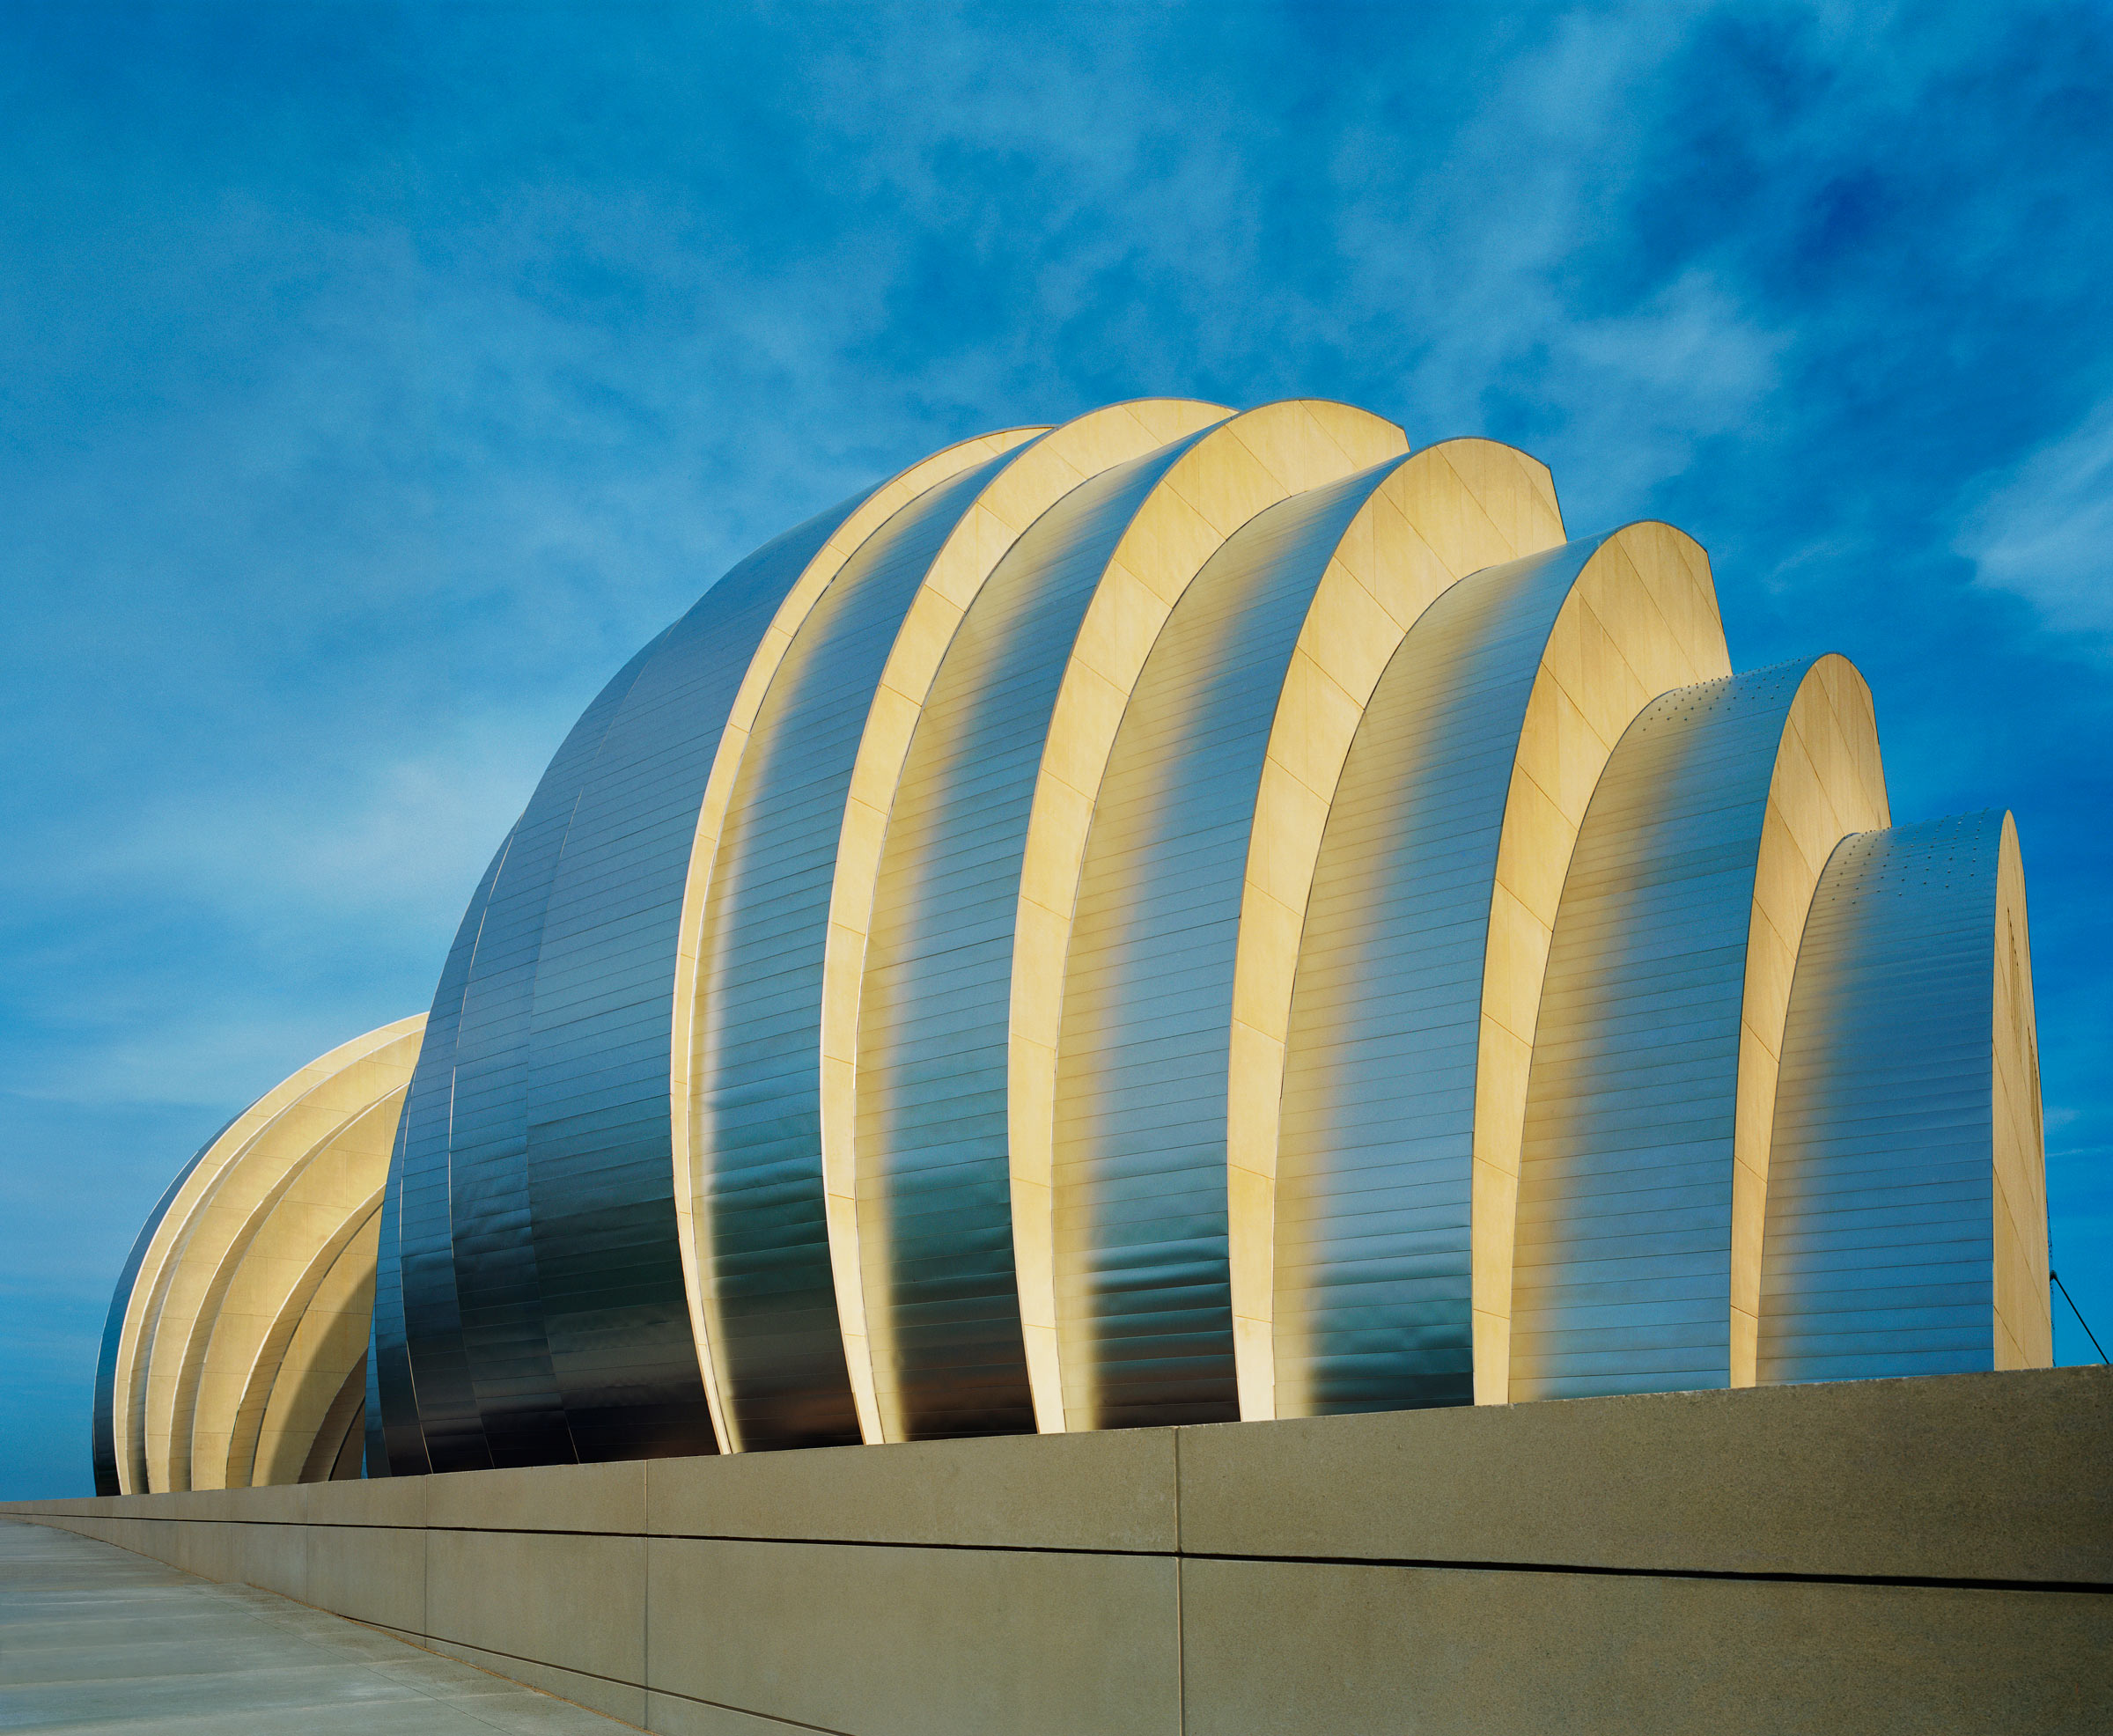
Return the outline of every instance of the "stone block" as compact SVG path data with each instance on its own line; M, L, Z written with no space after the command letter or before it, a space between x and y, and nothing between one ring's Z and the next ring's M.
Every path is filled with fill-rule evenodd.
M1182 1442L1182 1542L1190 1552L1949 1578L2113 1582L2113 1371L2098 1367L1565 1401L1184 1429Z
M1151 1430L1064 1435L1035 1435L646 1461L646 1527L655 1534L1171 1551L1177 1536L1174 1431Z
M1044 1736L1090 1731L1096 1736L1169 1736L1179 1728L1181 1670L1175 1563L1167 1557L655 1538L649 1541L648 1649L650 1688L711 1707L861 1736ZM690 1726L713 1728L699 1712Z

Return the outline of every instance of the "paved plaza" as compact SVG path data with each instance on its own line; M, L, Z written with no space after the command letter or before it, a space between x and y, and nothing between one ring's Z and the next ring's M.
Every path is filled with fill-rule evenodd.
M488 1736L495 1731L536 1736L612 1736L629 1726L342 1618L245 1585L212 1583L90 1538L0 1518L0 1730L92 1732L145 1730L254 1736L283 1732L321 1736Z

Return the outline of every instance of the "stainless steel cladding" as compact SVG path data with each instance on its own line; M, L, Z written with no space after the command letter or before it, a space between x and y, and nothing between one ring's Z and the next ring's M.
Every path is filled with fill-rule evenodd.
M1034 1420L1020 1324L1007 1165L1007 1067L1013 920L1028 824L1049 718L1080 623L1113 551L1142 502L1195 438L1195 435L1083 482L1031 526L991 573L957 629L924 709L897 791L879 876L859 1024L858 1135L863 1173L860 1229L869 1253L868 1311L875 1328L876 1379L905 1438L1033 1431Z
M1402 459L1265 510L1225 544L1171 612L1129 700L1099 791L1080 878L1066 971L1056 1082L1055 1160L1060 1331L1066 1336L1064 1416L1091 1428L1237 1420L1239 1414L1230 1284L1226 1172L1226 1091L1233 982L1250 829L1278 697L1317 586L1351 521Z
M2004 1231L2020 1225L2025 1243L2044 1243L2044 1198L2029 1182L2007 1199L2002 1163L1990 1164L1998 1106L1997 1056L2005 1036L1993 1018L1992 982L2010 965L2001 866L2015 839L2004 813L1986 813L1852 835L1839 845L1825 871L1800 944L1785 1035L1768 1188L1758 1377L1769 1382L1958 1372L2046 1360L2047 1345L2021 1343L2006 1355L1995 1288L2008 1254ZM2036 1272L2028 1288L2044 1292L2044 1272Z
M376 1344L385 1434L418 1438L389 1455L395 1472L713 1451L714 1439L690 1336L674 1211L667 1115L667 1058L679 920L701 795L736 690L787 592L858 503L850 501L784 535L733 570L608 683L562 746L457 935L404 1117L398 1232L409 1391L387 1380L393 1345Z
M716 1357L733 1429L744 1448L858 1443L860 1433L839 1321L828 1233L818 1095L821 984L836 851L861 734L890 648L929 566L1003 458L940 485L901 509L862 546L798 629L758 715L725 827L704 926L695 1096L699 1158L700 1283L718 1298Z
M1839 657L1733 677L1706 555L1664 524L1568 540L1545 467L1493 441L1451 440L1411 454L1398 427L1353 407L1298 400L1248 411L1156 399L961 442L766 545L628 663L581 716L474 893L425 1019L385 1028L304 1068L217 1137L149 1217L112 1303L92 1417L98 1487L128 1490L345 1474L364 1431L368 1474L1237 1419L2047 1361L2045 1219L2023 871L2006 819L1892 829L1867 688Z
M1286 1416L1472 1402L1474 1393L1470 1237L1477 1066L1487 940L1499 844L1527 706L1557 614L1601 540L1588 538L1463 578L1428 609L1397 650L1368 705L1335 794L1307 913L1287 1047L1276 1231L1277 1409Z
M1623 738L1595 791L1572 857L1554 932L1532 1060L1517 1210L1510 1384L1515 1398L1559 1397L1751 1383L1758 1221L1740 1235L1741 1206L1763 1185L1791 958L1824 857L1845 830L1886 820L1866 689L1844 661L1787 664L1670 693L1646 708Z

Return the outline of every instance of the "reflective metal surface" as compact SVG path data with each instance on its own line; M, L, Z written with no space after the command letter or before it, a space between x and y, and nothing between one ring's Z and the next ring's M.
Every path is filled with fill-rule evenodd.
M1533 1056L1518 1199L1510 1387L1514 1400L1726 1386L1730 1381L1734 1144L1749 942L1771 792L1788 720L1815 665L1798 661L1670 693L1646 708L1622 739L1595 791L1572 861L1551 947Z
M445 1094L432 1086L455 1048L464 987L490 897L513 839L510 832L482 877L445 961L393 1151L378 1241L376 1286L367 1367L366 1475L425 1475L434 1469L411 1371L402 1253L407 1192L405 1166L414 1125L423 1132L421 1181L426 1192L414 1222L438 1204L431 1196L432 1147L445 1140ZM427 1266L428 1284L419 1293L428 1330L436 1302L445 1303L448 1320L459 1328L451 1261ZM437 1390L443 1386L428 1360L428 1380Z
M1001 458L940 485L900 510L858 550L801 626L759 712L720 841L700 957L699 1060L693 1084L703 1284L717 1302L719 1375L743 1449L857 1443L861 1438L843 1349L827 1234L818 1101L821 977L836 842L865 720L895 636L931 560L994 472L1008 460Z
M135 1240L118 1279L99 1346L92 1401L91 1455L97 1496L122 1493L118 1468L118 1449L114 1426L116 1365L124 1321L136 1279L150 1245L178 1194L207 1154L233 1123L232 1118L183 1166L156 1203ZM144 1446L133 1474L132 1487L145 1487ZM139 1363L134 1383L144 1394L144 1361Z
M1050 711L1081 620L1115 547L1144 498L1198 434L1086 481L1028 528L987 579L955 634L927 700L896 794L873 905L860 1019L858 1127L861 1238L872 1239L868 1270L888 1275L889 1295L869 1301L869 1316L886 1315L888 1331L876 1334L875 1384L887 1386L908 1438L1033 1431L1034 1424L1020 1323L1007 1166L1006 1074L1012 925L1027 826Z
M1067 1426L1101 1428L1229 1421L1238 1417L1227 1244L1226 1090L1235 957L1256 793L1285 674L1315 590L1349 522L1401 459L1272 507L1234 534L1175 604L1130 697L1101 784L1081 872L1065 978L1055 1114L1059 1302Z
M1763 1249L1758 1379L1793 1381L1961 1372L1993 1366L1992 1019L2001 813L1985 813L1858 835L1843 842L1827 865L1800 946L1778 1089Z
M666 1058L677 926L696 810L719 730L761 635L809 560L858 504L854 499L784 534L737 566L612 680L567 738L501 855L482 906L473 904L451 953L405 1115L397 1225L409 1397L431 1469L715 1450L688 1328L667 1165ZM582 881L561 869L582 806L584 855L628 846L631 853L600 922L579 922ZM387 1347L378 1342L379 1388L394 1470L421 1469L419 1454L398 1455ZM553 939L549 1006L539 1012L546 921L554 903L569 920ZM622 804L645 798L626 835ZM540 1181L550 1221L536 1221ZM588 1080L601 1087L600 1101L579 1093Z
M98 1487L177 1486L339 1466L362 1416L372 1474L1552 1396L1921 1365L1921 1325L1852 1353L1833 1342L1940 1207L1982 1212L1994 1271L1983 1293L1896 1303L1980 1329L1999 1366L2043 1360L2043 1194L2022 871L2003 831L1977 1012L1942 901L1841 892L1795 950L1833 841L1888 823L1867 690L1840 658L1691 687L1727 663L1704 555L1670 526L1645 525L1509 561L1562 531L1545 467L1489 442L1453 442L1403 461L1401 430L1351 407L1295 400L1248 414L1160 400L950 447L757 551L621 670L578 720L481 881L445 963L391 1148L386 1092L352 1100L290 1081L232 1122L156 1207L120 1278L96 1378ZM1923 1199L1926 1173L1838 1188L1830 1179L1927 1132L1984 1150L1978 1195ZM338 1143L385 1179L379 1199L332 1197L328 1236L294 1257L302 1160ZM1979 1061L1922 1043L1955 1012L1993 1031ZM1910 1201L1894 1228L1827 1217L1874 1188ZM372 1321L364 1369L339 1341L363 1310ZM274 1359L305 1371L279 1395L254 1373ZM1884 878L1861 845L1830 872Z
M1374 690L1337 783L1307 908L1289 1029L1279 1150L1276 1275L1277 1413L1295 1416L1473 1401L1470 1239L1476 1063L1486 940L1498 848L1526 710L1555 620L1602 538L1587 538L1470 576L1446 591L1410 631Z

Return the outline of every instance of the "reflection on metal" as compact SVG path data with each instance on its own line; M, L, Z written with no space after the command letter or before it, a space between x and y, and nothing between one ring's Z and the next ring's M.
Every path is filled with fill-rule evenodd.
M1031 1431L1036 1424L1022 1324L1007 1157L1006 1040L1014 907L1034 783L1049 718L1071 644L1109 555L1142 504L1200 432L1090 477L1043 512L997 564L954 634L927 696L898 786L876 881L858 1027L858 1121L861 1238L886 1239L887 1306L868 1314L888 1321L887 1372L906 1437Z
M821 995L820 1115L830 1251L845 1356L864 1439L871 1442L976 1429L978 1422L954 1401L964 1374L983 1353L963 1323L959 1264L935 1275L897 1258L895 1173L887 1142L872 1138L863 1162L858 1146L860 1011L880 861L912 742L944 658L976 597L1022 533L1085 479L1150 453L1225 418L1226 409L1189 401L1158 400L1114 406L1076 419L1022 449L986 485L931 563L897 634L867 716L844 806L830 900ZM1017 1338L1009 1224L1004 1225L996 1283L981 1305ZM955 1331L936 1335L918 1327L933 1305L954 1309ZM919 1354L930 1343L941 1360Z
M696 846L707 791L784 644L856 547L911 495L1021 443L1031 430L966 442L777 539L730 572L605 688L560 749L457 934L404 1118L394 1252L404 1328L398 1350L394 1314L377 1316L376 1385L391 1468L404 1471L707 1452L715 1447L676 1191L668 1071L682 960L695 957Z
M1020 429L969 440L912 466L867 497L843 519L784 597L747 667L714 753L709 776L697 808L687 869L676 946L668 1065L671 1152L677 1233L695 1349L720 1451L738 1451L742 1445L716 1357L718 1299L703 1283L697 1207L701 1181L695 1144L693 1076L698 1037L696 1018L702 992L697 960L722 830L738 783L749 736L775 674L801 624L855 551L905 504L963 470L1034 441L1040 430Z
M1533 1051L1517 1210L1510 1383L1513 1399L1751 1384L1762 1201L1792 960L1821 868L1842 835L1888 821L1867 688L1844 659L1830 657L1686 688L1653 702L1627 731L1600 781L1577 842L1555 927Z
M1338 783L1307 906L1285 1065L1276 1242L1277 1415L1302 1415L1500 1398L1507 1348L1512 1208L1525 1080L1549 932L1579 820L1601 768L1631 717L1664 688L1728 668L1704 557L1668 526L1641 524L1475 574L1428 607L1380 679Z
M1277 699L1312 596L1350 522L1403 460L1397 459L1293 497L1253 518L1214 555L1168 616L1131 694L1100 784L1079 883L1067 958L1056 1087L1055 1167L1060 1188L1084 1196L1094 1284L1084 1290L1077 1348L1067 1357L1066 1417L1083 1426L1227 1421L1238 1417L1225 1178L1226 1089L1233 969L1252 813Z
M2047 1365L2051 1347L2029 963L2014 828L2006 814L1988 813L1854 835L1838 845L1823 874L1799 947L1776 1102L1761 1288L1758 1379L1771 1383ZM1998 1128L2014 1101L2028 1110L2008 1138Z
M1202 1306L1222 1322L1223 1347L1165 1345L1132 1333L1124 1300L1193 1238L1177 1204L1164 1227L1123 1217L1126 1204L1154 1188L1152 1180L1096 1170L1090 1156L1056 1169L1054 1145L1059 1024L1080 868L1103 775L1128 701L1159 633L1196 577L1236 531L1270 507L1407 452L1401 430L1365 412L1322 401L1292 401L1248 412L1212 429L1170 467L1112 550L1071 646L1049 720L1023 849L1013 927L1008 1036L1007 1120L1013 1235L1025 1337L1038 1428L1044 1432L1145 1420L1154 1401L1108 1394L1108 1381L1133 1353L1148 1386L1159 1364L1171 1405L1224 1406L1236 1416L1222 1219L1193 1226L1216 1249L1211 1269L1181 1271L1179 1280L1218 1294ZM1177 1340L1195 1325L1175 1324Z
M1973 915L1926 875L1807 909L1830 853L1845 877L1925 837L1889 826L1868 692L1841 658L1733 678L1702 550L1661 524L1566 542L1546 469L1494 442L1454 440L1410 456L1400 429L1347 406L1295 401L1240 415L1187 401L1146 401L954 445L758 550L622 669L576 725L480 883L440 974L431 1016L336 1051L239 1116L156 1206L120 1280L96 1383L98 1487L166 1488L343 1474L364 1451L370 1474L1230 1418L1807 1378L1850 1365L1813 1320L1888 1289L1885 1262L1971 1220L1982 1288L1900 1306L1966 1313L1941 1355L2009 1367L2048 1357L2041 1133L2021 870L2009 830L1973 832ZM1878 1138L1907 1229L1820 1221ZM1859 1371L1927 1366L1916 1326L1875 1344ZM1932 1216L1932 1128L1972 1173ZM1914 1019L1985 1037L1902 1047Z
M112 1395L107 1423L99 1414L95 1447L99 1493L214 1489L357 1474L379 1211L393 1137L425 1021L422 1015L379 1028L319 1058L258 1100L199 1152L155 1210L117 1291L101 1383Z
M1228 1026L1226 1125L1230 1284L1241 1416L1255 1420L1277 1416L1275 1280L1279 1138L1288 1031L1301 943L1315 868L1345 758L1378 680L1407 632L1431 603L1461 576L1563 541L1562 521L1547 468L1525 454L1488 440L1457 439L1423 450L1390 471L1358 512L1322 572L1277 696L1248 825Z
M863 544L804 622L777 673L755 723L724 827L704 925L691 1102L700 1288L715 1299L713 1350L732 1439L746 1448L855 1443L861 1438L836 1308L822 1175L818 1094L822 972L835 850L863 726L892 641L929 566L1002 459L940 485L904 507Z

